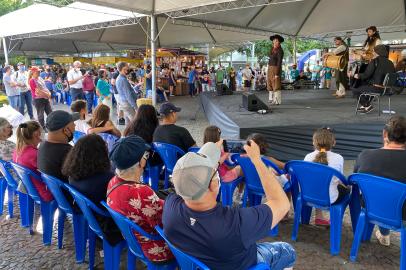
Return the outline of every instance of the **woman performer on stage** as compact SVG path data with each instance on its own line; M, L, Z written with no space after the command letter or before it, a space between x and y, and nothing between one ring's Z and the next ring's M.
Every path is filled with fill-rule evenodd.
M276 34L270 37L270 39L273 43L273 47L269 54L269 59L267 76L267 88L269 92L269 103L277 105L281 104L281 85L282 63L284 53L281 44L285 39L281 36Z
M364 43L364 54L362 55L363 59L369 61L373 59L374 57L374 50L375 46L383 44L382 43L379 32L376 27L377 26L371 26L366 29L366 31L368 36Z
M343 69L336 69L335 73L336 75L336 80L337 90L335 94L332 95L337 97L338 98L344 98L347 90L349 81L347 73L349 58L349 51L348 47L345 43L341 37L335 37L334 40L336 47L336 48L332 53L328 53L322 56L324 57L324 58L329 55L343 56L345 65L344 65Z

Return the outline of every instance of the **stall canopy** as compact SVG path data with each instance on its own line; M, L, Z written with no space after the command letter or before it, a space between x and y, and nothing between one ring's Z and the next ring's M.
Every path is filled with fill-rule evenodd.
M384 39L404 38L406 29L405 0L392 0L388 1L376 0L255 0L215 1L176 0L172 1L160 0L152 0L148 1L140 0L84 0L85 2L118 8L129 11L137 11L146 14L164 15L174 19L181 18L187 18L192 21L216 24L232 27L255 30L276 32L292 36L328 39L336 35L351 35L356 42L365 38L365 28L370 25L375 25L380 29Z

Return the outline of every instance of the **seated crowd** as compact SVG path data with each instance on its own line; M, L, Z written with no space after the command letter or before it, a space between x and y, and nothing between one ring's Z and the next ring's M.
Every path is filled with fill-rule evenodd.
M17 145L7 140L14 130L6 119L0 117L0 159L7 161L13 161L37 172L41 171L71 185L97 205L104 200L113 209L136 223L147 233L156 234L154 227L158 225L163 227L166 236L176 247L200 260L212 269L246 269L258 263L266 263L273 269L292 269L297 255L292 245L282 242L256 242L267 237L269 233L287 214L291 207L290 195L284 192L283 187L289 180L289 175L280 175L273 169L267 168L260 158L266 157L282 170L285 164L269 155L269 144L262 134L250 134L243 150L256 168L266 196L260 205L247 207L226 207L216 202L221 182L229 182L243 175L241 167L231 167L224 162L231 156L224 151L220 128L211 125L205 129L203 145L198 152L188 152L189 148L198 145L186 128L176 125L178 113L181 109L170 103L160 105L159 113L163 118L159 124L158 113L152 105L141 105L123 132L124 136L115 142L110 151L98 133L110 133L120 138L122 134L111 121L109 107L103 104L97 106L90 121L84 120L87 112L86 102L78 100L72 104L72 114L64 111L53 111L47 117L45 127L48 133L47 139L43 139L43 130L39 122L31 121L20 124L17 129ZM394 116L386 124L383 131L383 148L363 151L359 156L353 171L369 173L406 183L406 175L401 163L406 159L406 118L401 116ZM155 191L143 181L143 174L148 162L162 164L161 158L150 148L153 142L169 143L182 149L187 153L176 162L171 179L174 189ZM325 164L343 173L344 158L332 150L336 143L333 131L327 127L315 131L313 137L314 151L305 156L304 160ZM174 257L165 241L148 239L134 233L146 257L156 263L171 261ZM114 245L123 239L112 219L99 216L98 221L105 224L102 228L109 242ZM334 177L329 188L331 204L336 203L350 192L350 188ZM34 185L45 202L54 199L44 183L32 179ZM389 231L382 228L375 234L382 244L389 245ZM316 211L315 225L330 225L321 211ZM244 188L242 183L235 192L235 200L241 200ZM71 145L75 130L87 134Z

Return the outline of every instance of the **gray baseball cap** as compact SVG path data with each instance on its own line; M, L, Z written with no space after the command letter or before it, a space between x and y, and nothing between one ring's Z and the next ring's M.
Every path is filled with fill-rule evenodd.
M216 144L209 142L202 146L202 148L196 153L189 152L177 161L172 174L172 180L177 194L186 200L199 200L204 194L208 190L211 179L213 175L213 170L218 169L221 153L220 149Z
M63 128L69 124L71 122L73 122L79 119L80 117L79 113L72 113L72 114L62 110L55 110L57 111L53 111L47 116L46 123L46 127L50 132L55 131Z

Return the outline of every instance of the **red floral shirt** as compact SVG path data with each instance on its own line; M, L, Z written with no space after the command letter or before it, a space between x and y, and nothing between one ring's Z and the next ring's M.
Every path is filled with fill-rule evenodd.
M107 203L111 208L132 220L144 230L148 233L152 234L156 234L154 227L158 225L162 227L162 214L164 201L158 198L158 197L148 185L134 183L133 185L127 184L120 185L112 191L107 198ZM156 262L161 262L170 260L174 258L167 245L164 240L150 240L142 236L136 232L134 233L146 257L150 260ZM108 191L115 185L123 180L116 176L110 180L107 189Z

